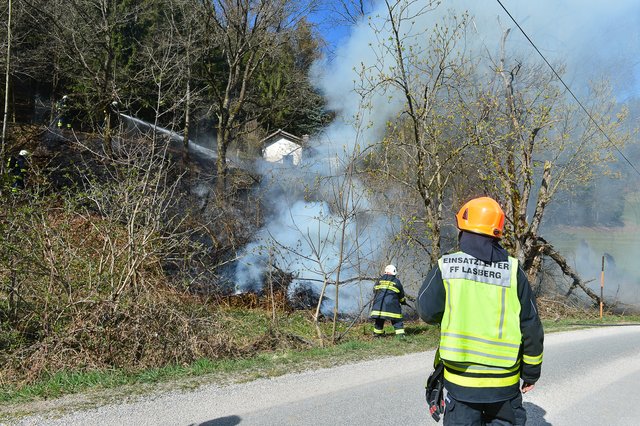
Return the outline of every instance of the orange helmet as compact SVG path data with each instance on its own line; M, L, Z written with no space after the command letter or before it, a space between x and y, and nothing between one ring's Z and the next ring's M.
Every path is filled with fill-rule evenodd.
M460 230L464 230L497 238L501 238L503 230L505 218L505 214L500 206L494 199L487 197L479 197L471 200L464 204L456 216L457 226Z

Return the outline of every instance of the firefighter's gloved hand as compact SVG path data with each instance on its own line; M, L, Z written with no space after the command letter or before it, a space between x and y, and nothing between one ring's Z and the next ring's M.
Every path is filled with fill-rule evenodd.
M435 369L428 378L426 388L426 393L425 395L431 417L437 422L439 422L441 417L445 410L444 393L444 380L443 378L444 366L441 362L436 365Z
M426 396L429 406L429 412L432 418L437 422L439 422L441 417L445 410L445 405L443 395L443 391L435 389L429 393L428 391Z

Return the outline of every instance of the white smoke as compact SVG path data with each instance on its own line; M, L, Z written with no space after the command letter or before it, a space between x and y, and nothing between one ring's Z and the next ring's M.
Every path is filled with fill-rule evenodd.
M397 228L394 218L368 216L364 227L358 220L369 212L371 202L360 182L354 180L351 186L358 201L357 214L345 223L337 213L336 204L330 198L307 202L291 195L301 191L285 191L287 196L270 197L278 205L271 220L259 234L255 242L246 247L236 271L236 284L239 290L260 289L266 267L270 259L282 269L293 272L300 282L311 283L317 291L325 279L335 279L341 247L350 253L349 262L342 263L341 280L364 274L362 269L374 276L382 265L395 260L386 258L388 242ZM390 28L383 23L388 13L384 2L379 2L374 11L351 29L349 38L335 50L335 56L318 61L313 68L313 78L327 100L329 109L337 113L335 121L320 135L311 141L318 154L296 170L279 167L272 171L274 180L281 181L286 177L295 182L305 182L312 187L314 182L322 181L325 191L318 194L330 195L341 182L341 173L354 155L380 140L388 120L394 118L403 105L402 97L392 90L372 91L364 100L358 89L363 86L362 70L378 64L382 73L394 64L388 50L382 49L379 43L390 38ZM577 94L587 90L589 80L604 76L613 81L619 95L623 97L635 92L635 81L640 74L638 65L640 4L637 0L605 1L568 0L560 2L553 0L529 2L503 0L504 4L552 64L565 63L567 81ZM475 1L447 0L428 13L415 14L426 6L424 1L402 2L408 5L404 16L414 16L400 32L418 43L429 40L424 34L447 16L468 12L472 18L472 24L462 49L474 56L497 51L505 28L512 28L507 48L524 58L537 56L532 46L518 30L496 1L481 0ZM345 311L360 306L370 284L365 283L365 290L359 286L347 286L341 289L340 305ZM340 237L343 224L346 232L345 240ZM280 188L290 188L289 184L278 183Z
M566 80L577 92L586 87L589 81L605 77L614 84L617 93L628 96L639 93L640 62L637 58L640 51L640 2L633 0L562 0L542 0L534 2L502 0L504 6L548 60L555 65L563 62L566 66ZM536 51L496 0L467 1L463 0L442 0L432 12L414 16L416 12L427 6L427 1L405 1L399 3L409 5L405 16L412 16L412 29L404 28L406 32L420 33L442 22L442 18L451 13L459 16L467 11L472 22L465 47L470 54L475 55L497 51L504 29L512 28L507 47L510 52L526 58L540 59ZM319 74L325 76L322 86L326 91L332 107L345 107L353 112L357 97L350 96L349 91L358 79L357 72L363 64L371 64L379 41L390 35L384 32L376 34L372 27L381 27L380 23L387 14L385 2L378 1L375 9L356 26L351 29L351 36L342 45L338 46L329 66L323 63Z
M615 256L609 253L599 253L583 238L576 248L574 261L576 270L580 271L581 276L593 292L598 295L602 292L606 302L611 305L615 305L619 311L632 309L637 313L637 307L640 303L640 288L638 284L638 277L636 271L628 271L624 269L624 265L618 265ZM612 248L617 241L612 241Z
M180 134L174 131L145 121L124 113L120 112L119 116L134 129L139 132L146 132L150 131L167 136L170 141L183 143L184 137ZM206 160L213 160L217 159L217 152L191 140L187 143L190 154Z
M341 313L351 314L359 312L371 292L372 282L354 279L363 276L375 276L380 270L379 264L388 244L385 238L393 232L390 221L383 217L370 214L368 202L358 184L352 186L353 197L347 206L334 202L333 191L339 184L340 178L317 174L322 160L309 159L314 168L274 167L264 176L271 184L266 184L267 198L273 209L266 225L260 230L251 244L244 248L241 258L236 265L235 275L236 291L261 291L270 264L274 264L280 269L293 274L294 279L289 292L294 292L300 284L310 288L319 295L324 284L328 283L321 312L327 314L333 309L335 296L335 283L339 278L339 282L350 281L340 285L339 308ZM322 184L313 191L318 201L305 201L301 196L305 181L311 186L310 179L321 179Z

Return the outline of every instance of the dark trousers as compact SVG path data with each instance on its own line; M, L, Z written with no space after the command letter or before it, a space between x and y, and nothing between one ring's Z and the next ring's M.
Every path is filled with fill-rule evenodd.
M521 394L510 400L493 403L472 403L459 401L454 399L448 394L445 399L445 412L443 422L444 426L504 426L513 425L524 426L526 422L526 412L522 404L522 395Z
M404 325L402 319L393 319L389 320L392 324L396 334L404 334ZM384 324L386 320L382 318L376 318L374 324L374 334L383 334Z
M13 181L11 185L12 188L20 189L24 189L25 185L24 181L24 177L20 175L15 175L17 176L13 176Z

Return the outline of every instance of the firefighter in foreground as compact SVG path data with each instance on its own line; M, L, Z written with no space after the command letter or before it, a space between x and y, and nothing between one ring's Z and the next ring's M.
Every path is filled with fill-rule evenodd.
M374 320L374 337L382 337L384 334L384 326L385 320L389 320L392 324L395 330L396 337L403 338L405 334L401 304L406 304L406 297L401 283L397 276L397 268L393 265L386 265L384 273L379 279L374 287L374 295L370 314L370 318Z
M444 403L444 425L525 425L526 412L522 404L522 394L532 390L541 373L544 331L537 312L536 302L526 275L517 263L498 242L502 236L505 217L504 212L496 201L485 196L468 201L456 215L460 251L442 256L426 278L419 292L417 306L420 317L429 324L441 324L440 346L436 354L436 367L443 363L443 383L447 393ZM435 401L430 410L437 421L443 405Z

